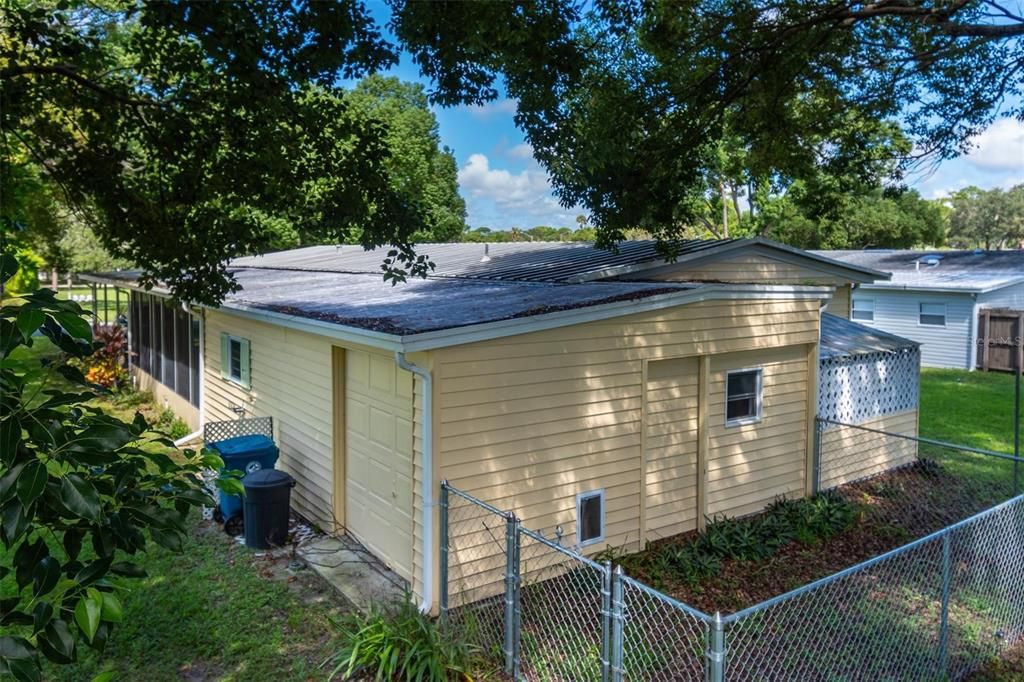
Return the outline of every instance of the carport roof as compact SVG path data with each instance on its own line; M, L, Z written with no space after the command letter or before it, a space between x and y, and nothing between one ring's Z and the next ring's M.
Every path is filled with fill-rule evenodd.
M821 317L821 331L819 347L819 358L823 359L842 356L853 356L881 352L895 352L920 346L918 342L857 323L835 315L823 313Z

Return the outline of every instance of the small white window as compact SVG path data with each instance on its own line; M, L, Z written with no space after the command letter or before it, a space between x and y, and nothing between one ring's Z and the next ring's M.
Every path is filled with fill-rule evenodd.
M745 369L727 372L726 425L736 425L760 421L762 408L762 369Z
M929 326L933 326L946 327L946 303L920 303L919 312L919 324Z
M249 340L222 333L221 338L221 374L223 378L238 384L247 389L251 387L250 354L250 344Z
M577 494L577 527L578 545L583 546L604 541L604 489Z
M853 320L868 321L874 321L874 299L853 298L852 303L852 310L851 317Z

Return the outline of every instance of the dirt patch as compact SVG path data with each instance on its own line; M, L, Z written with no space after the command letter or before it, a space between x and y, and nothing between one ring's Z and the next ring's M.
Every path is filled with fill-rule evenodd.
M327 603L339 606L346 611L354 608L340 594L310 568L296 553L293 546L264 550L254 550L246 548L239 538L230 536L225 533L221 524L211 521L204 521L197 525L196 532L224 544L223 556L228 565L239 563L247 564L256 574L267 580L284 583L304 604L318 604Z
M1001 656L992 660L970 676L966 678L967 682L995 682L1024 681L1024 640L1007 651Z

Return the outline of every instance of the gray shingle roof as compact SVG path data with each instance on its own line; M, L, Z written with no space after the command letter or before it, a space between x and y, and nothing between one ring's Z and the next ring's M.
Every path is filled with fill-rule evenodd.
M892 282L871 285L892 288L951 289L972 292L984 291L1024 281L1024 250L984 251L866 250L835 250L831 251L817 251L813 253L851 264L892 273Z
M877 352L892 352L920 346L918 342L895 335L824 312L821 317L821 334L819 348L819 358L823 359L833 357L862 355Z

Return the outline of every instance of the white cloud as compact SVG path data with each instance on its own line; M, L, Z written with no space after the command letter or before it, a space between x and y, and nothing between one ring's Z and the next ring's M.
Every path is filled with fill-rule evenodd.
M997 121L970 141L973 148L966 158L971 164L983 169L1009 171L1018 171L1024 168L1024 123L1014 118L1005 118Z
M535 162L521 172L511 172L505 169L491 167L490 161L486 155L478 153L470 156L466 164L459 170L458 179L463 195L467 200L470 224L502 228L514 226L529 227L540 224L559 226L573 226L576 213L562 208L553 196L546 172Z
M507 156L514 159L533 159L533 150L532 146L526 143L521 143L508 150Z
M517 110L517 102L513 99L505 98L485 103L481 105L465 105L464 107L470 114L479 118L490 118L496 116L511 116L515 114Z

